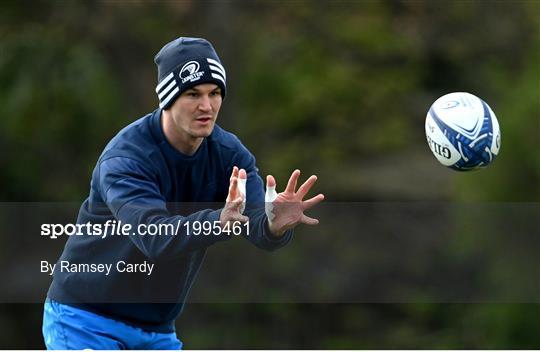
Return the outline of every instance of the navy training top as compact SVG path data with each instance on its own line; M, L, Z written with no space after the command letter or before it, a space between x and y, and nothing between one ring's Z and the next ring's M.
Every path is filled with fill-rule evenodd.
M77 224L103 224L115 220L118 225L130 224L134 230L140 224L176 225L187 221L212 222L219 220L221 210L208 209L200 202L224 202L228 193L229 181L233 166L245 169L248 176L245 215L249 216L249 236L243 235L259 248L273 250L284 246L292 237L292 229L279 239L271 236L264 211L264 195L263 182L258 173L254 156L245 148L237 137L216 125L211 135L204 139L196 153L191 156L184 155L171 146L166 139L161 126L161 108L123 128L106 146L93 171L89 196L80 207ZM176 235L109 235L104 237L92 233L70 236L53 272L53 281L48 292L48 298L122 321L149 331L170 332L175 331L174 322L182 310L185 300L203 261L208 245L231 238L226 235L187 235L185 226L179 226ZM117 272L114 267L120 262L124 264L153 263L154 267L151 276L146 272ZM80 265L84 267L76 272L70 272L71 265ZM107 264L113 267L107 274L102 270Z

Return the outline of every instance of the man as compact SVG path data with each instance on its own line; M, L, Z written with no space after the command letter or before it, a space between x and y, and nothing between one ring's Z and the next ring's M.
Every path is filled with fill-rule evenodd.
M235 136L215 124L226 90L226 73L212 45L202 38L179 38L164 46L154 58L158 68L158 84L156 90L160 101L159 108L123 129L109 143L101 155L93 172L90 193L79 211L77 224L126 225L138 230L131 234L120 234L117 228L109 235L104 235L94 227L81 235L70 237L56 266L44 311L43 334L48 349L180 349L183 345L176 337L174 324L202 262L208 245L232 238L231 229L237 229L256 246L269 251L280 248L290 241L293 227L301 223L315 225L319 221L308 217L303 212L324 199L320 194L308 200L303 199L317 179L314 175L296 190L300 171L294 171L284 192L275 195L276 182L272 176L267 177L267 203L265 208L265 195L254 157ZM186 204L225 201L223 209L190 209L187 216L178 215ZM167 228L171 224L177 233L151 236L141 231L141 224L145 230L152 225ZM210 228L205 224L211 225L211 234L195 235L193 229Z

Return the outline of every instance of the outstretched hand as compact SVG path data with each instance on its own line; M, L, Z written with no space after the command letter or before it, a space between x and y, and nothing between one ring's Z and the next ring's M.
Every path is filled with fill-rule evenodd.
M228 194L225 205L221 212L220 219L220 224L223 229L230 221L230 227L235 222L239 221L243 223L247 222L249 220L247 216L242 215L245 197L241 189L240 182L245 184L247 177L246 171L243 169L238 170L238 167L234 166L230 179L230 184Z
M295 170L292 174L284 191L277 194L277 198L272 203L272 208L273 218L269 223L269 229L275 236L280 237L288 230L295 227L299 224L318 225L319 221L304 214L304 212L319 203L324 199L324 195L320 194L304 201L304 198L317 180L317 176L313 175L296 190L297 183L300 175L300 170ZM273 176L267 175L267 188L276 187L276 182Z

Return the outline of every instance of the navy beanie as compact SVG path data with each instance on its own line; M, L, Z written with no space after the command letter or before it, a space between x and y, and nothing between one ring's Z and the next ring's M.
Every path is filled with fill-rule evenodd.
M164 46L157 54L154 60L158 68L158 83L156 90L160 103L159 105L161 109L165 109L169 108L178 96L184 91L194 86L204 83L213 83L220 87L222 96L224 99L226 90L226 73L216 52L211 44L206 39L198 38L180 37Z

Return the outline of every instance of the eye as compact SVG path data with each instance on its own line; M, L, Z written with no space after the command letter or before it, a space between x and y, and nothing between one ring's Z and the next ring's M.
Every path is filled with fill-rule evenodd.
M186 93L187 96L192 97L198 97L198 93L197 93L193 91L190 91Z
M216 96L220 96L221 94L221 92L219 91L213 91L209 94L214 97Z

